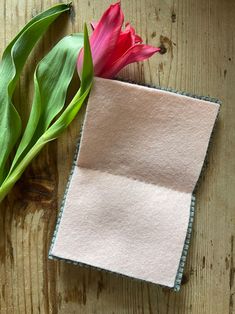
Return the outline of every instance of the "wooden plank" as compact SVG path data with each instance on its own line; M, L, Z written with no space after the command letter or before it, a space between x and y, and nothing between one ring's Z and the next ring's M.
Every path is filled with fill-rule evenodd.
M154 56L148 62L132 65L122 71L122 77L134 80L216 97L222 100L223 104L207 159L206 167L197 190L198 199L192 240L181 291L177 293L149 284L60 262L49 261L47 256L58 209L66 184L80 127L81 114L61 138L47 147L28 170L1 207L0 216L0 313L80 313L84 314L99 313L150 313L209 314L234 313L234 251L235 158L235 89L233 85L235 81L235 40L233 32L235 25L235 2L231 0L197 0L122 0L122 6L127 18L148 43L155 45L164 44L167 49L167 54ZM75 15L74 19L63 17L52 26L31 57L17 89L15 99L24 117L28 116L23 102L29 104L32 96L32 74L36 63L60 37L67 33L82 30L83 21L96 20L112 1L74 0ZM31 16L57 2L50 0L1 0L0 5L0 18L1 22L0 35L1 42L0 47L1 53L9 41Z

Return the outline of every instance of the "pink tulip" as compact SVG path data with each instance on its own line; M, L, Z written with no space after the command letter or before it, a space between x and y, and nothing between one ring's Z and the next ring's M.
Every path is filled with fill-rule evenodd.
M113 78L122 68L131 63L144 60L150 57L155 53L160 51L162 49L147 45L141 44L142 40L140 36L136 34L134 28L127 23L124 31L122 31L122 27L124 19L124 16L120 6L120 2L112 4L104 13L98 23L92 23L93 32L90 38L91 51L92 53L94 68L94 75L105 78ZM78 73L81 73L83 57L83 48L79 54L77 64Z

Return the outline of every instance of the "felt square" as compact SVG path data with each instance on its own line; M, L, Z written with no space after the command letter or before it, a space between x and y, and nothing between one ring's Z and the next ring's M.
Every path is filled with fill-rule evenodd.
M50 251L50 256L94 266L106 270L170 287L178 285L177 276L182 270L182 253L185 247L190 221L192 193L201 171L213 127L219 108L219 104L160 90L118 81L96 78L88 103L79 152L65 197Z

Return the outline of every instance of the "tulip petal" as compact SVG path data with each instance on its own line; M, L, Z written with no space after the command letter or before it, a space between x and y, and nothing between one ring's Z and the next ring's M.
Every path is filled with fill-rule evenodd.
M136 33L134 28L128 23L126 23L124 31L121 30L124 18L124 16L120 6L120 1L118 3L111 5L104 13L99 22L95 22L91 23L93 31L90 40L92 54L94 67L94 75L106 78L111 78L117 74L123 67L130 63L143 60L148 58L161 49L150 46L141 44L143 39ZM83 60L83 50L81 50L78 57L77 66L79 75L81 75L82 64Z
M130 31L132 35L133 39L133 44L136 43L142 43L143 41L141 37L135 33L135 29L131 26L129 22L125 24L126 28L125 29L126 31Z
M108 68L123 55L125 54L127 50L131 48L134 44L133 41L133 37L131 31L125 31L120 33L116 46L116 48L113 52L112 56L110 58L106 63L105 68Z
M100 76L100 74L105 66L105 60L109 60L112 55L113 51L116 49L116 45L121 31L122 23L123 25L124 16L120 6L119 2L112 5L106 10L96 26L90 38L90 42L92 53L93 62L96 76ZM78 66L78 72L81 73L83 56L83 50L79 53L77 68Z
M128 22L126 25L126 29L122 32L120 33L116 46L116 48L113 52L111 56L107 61L104 68L103 67L103 71L105 71L105 69L109 69L113 64L115 62L121 57L133 46L137 43L142 42L142 41L141 37L135 34L135 31L133 27L132 28Z
M157 48L152 46L141 44L137 44L128 49L124 55L123 55L111 65L110 66L106 68L106 70L102 72L100 76L104 78L111 78L115 76L122 68L131 63L145 60L145 59L149 58L155 53L160 51L160 48Z

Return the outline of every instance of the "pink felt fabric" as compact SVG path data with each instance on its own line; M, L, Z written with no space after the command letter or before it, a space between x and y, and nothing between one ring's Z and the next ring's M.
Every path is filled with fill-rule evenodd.
M79 154L66 199L64 210L52 249L51 255L84 263L115 272L171 287L174 285L187 230L189 220L191 196L202 167L211 133L219 108L218 104L141 86L115 81L96 78L90 95Z

